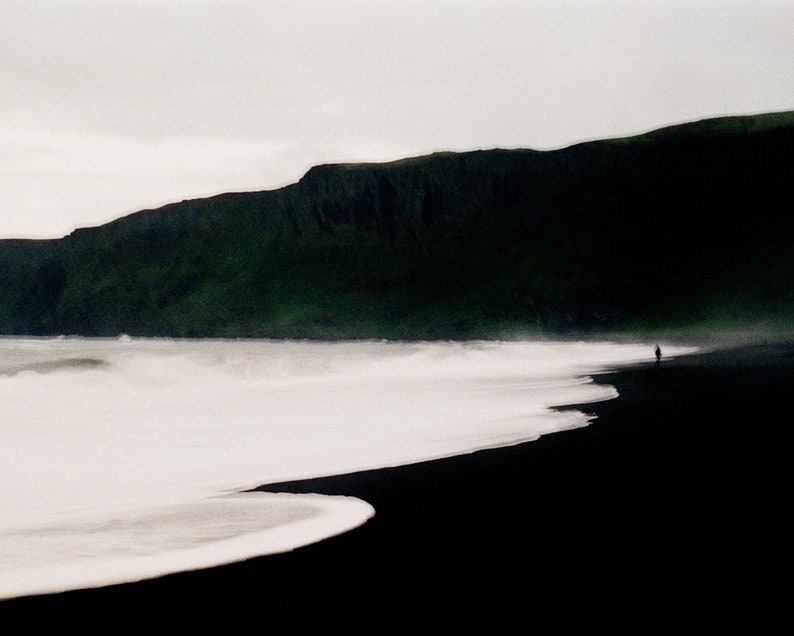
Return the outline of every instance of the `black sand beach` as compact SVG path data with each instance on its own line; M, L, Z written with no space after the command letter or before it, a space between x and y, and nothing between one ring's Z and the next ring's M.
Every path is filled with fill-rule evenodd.
M543 437L535 442L408 466L305 481L263 486L261 490L342 494L363 498L374 506L377 516L357 530L296 551L209 570L175 575L140 583L0 602L0 618L21 618L28 629L55 624L114 633L120 625L214 629L254 625L257 632L285 625L295 630L343 627L348 631L424 631L435 628L505 631L567 631L571 628L624 628L640 634L656 628L694 629L745 628L760 632L783 616L788 558L789 449L784 440L792 421L790 400L794 386L794 343L741 345L673 360L649 363L598 376L595 380L617 386L619 399L575 407L598 416L589 427Z

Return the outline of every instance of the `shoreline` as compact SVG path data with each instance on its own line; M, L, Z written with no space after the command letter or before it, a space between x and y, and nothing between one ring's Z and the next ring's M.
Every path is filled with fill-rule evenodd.
M241 563L104 588L0 601L0 616L86 621L99 608L138 620L160 613L165 624L219 625L242 620L298 620L298 625L345 624L363 615L406 624L497 626L544 617L563 627L586 623L646 625L650 621L708 627L745 620L756 628L773 617L779 592L766 573L782 559L786 485L783 473L782 434L794 379L794 342L723 346L704 352L595 374L594 381L616 386L620 397L598 403L560 407L596 415L588 426L545 435L536 441L404 466L263 486L256 490L351 495L374 505L376 516L359 528L291 552L255 558Z

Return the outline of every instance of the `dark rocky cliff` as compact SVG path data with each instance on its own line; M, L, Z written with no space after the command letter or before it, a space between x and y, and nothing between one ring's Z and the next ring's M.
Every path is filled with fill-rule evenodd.
M55 241L0 241L0 332L7 334L59 334L108 335L433 338L707 326L748 327L762 322L790 327L794 306L792 187L794 183L794 113L711 120L667 128L636 137L586 143L555 151L503 150L436 154L382 164L325 165L312 168L298 183L275 191L227 194L143 211L99 227L82 229Z

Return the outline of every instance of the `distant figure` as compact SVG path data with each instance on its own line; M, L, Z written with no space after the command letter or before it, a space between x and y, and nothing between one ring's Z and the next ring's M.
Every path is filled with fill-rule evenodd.
M658 367L660 363L661 358L662 354L660 346L657 344L655 348L656 363Z

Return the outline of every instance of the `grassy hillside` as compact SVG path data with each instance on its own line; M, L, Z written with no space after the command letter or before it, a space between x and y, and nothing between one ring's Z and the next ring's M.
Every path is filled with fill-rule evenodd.
M226 194L136 213L103 226L78 230L63 239L50 241L0 241L0 334L45 334L348 338L353 337L418 338L499 336L640 329L653 330L748 327L764 323L790 329L794 312L792 189L794 182L794 112L710 120L661 129L640 136L585 143L556 151L502 150L437 154L381 164L324 165L313 168L296 184L274 191Z

